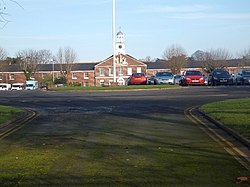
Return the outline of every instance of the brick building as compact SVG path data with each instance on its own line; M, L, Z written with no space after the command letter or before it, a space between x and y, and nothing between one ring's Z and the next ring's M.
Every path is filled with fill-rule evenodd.
M114 81L114 76L113 55L108 58L100 62L88 63L75 63L71 65L70 70L66 76L68 84L72 85L87 86L105 86L112 85ZM149 77L153 75L157 72L164 71L170 71L166 65L166 61L159 59L154 62L143 62L135 58L130 55L126 54L125 49L124 35L121 31L117 33L115 63L116 61L116 81L118 85L126 85L127 80L132 73L145 73ZM36 69L32 77L36 80L41 83L46 77L53 77L54 80L61 76L61 73L66 71L67 68L65 64L39 64ZM0 83L24 83L26 82L24 73L23 72L18 65L9 65L3 68L0 67ZM235 74L238 69L242 68L242 62L239 58L235 60L227 60L227 69L231 74ZM202 62L189 60L186 65L181 71L188 70L198 70L203 71ZM250 68L249 66L243 68Z

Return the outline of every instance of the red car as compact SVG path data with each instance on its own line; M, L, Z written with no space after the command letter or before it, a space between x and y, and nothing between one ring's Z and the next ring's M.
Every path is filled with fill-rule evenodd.
M196 70L188 70L183 73L179 83L181 86L194 85L205 85L205 79L201 72Z
M134 73L129 77L128 81L128 85L146 85L147 83L147 78L144 73Z

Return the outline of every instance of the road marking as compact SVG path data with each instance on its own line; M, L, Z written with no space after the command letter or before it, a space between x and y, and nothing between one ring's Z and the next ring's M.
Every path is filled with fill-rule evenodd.
M193 113L194 110L198 108L196 107L192 107L185 110L184 113L192 122L196 124L211 138L216 142L220 144L226 151L242 165L248 170L250 170L250 164L249 166L250 160L250 158L242 151L238 148L231 142L227 140L220 135L214 130L210 128L207 124L202 121L196 116Z
M1 140L12 134L22 128L35 118L38 116L38 113L30 110L27 111L31 114L27 116L27 118L19 120L15 122L12 123L20 123L18 124L17 124L12 127L1 133L0 134L0 140Z

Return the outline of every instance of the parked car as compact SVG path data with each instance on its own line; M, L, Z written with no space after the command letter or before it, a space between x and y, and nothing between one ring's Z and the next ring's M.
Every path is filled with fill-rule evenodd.
M216 70L212 71L209 75L208 82L208 84L213 86L220 85L232 85L233 83L233 79L229 73L228 71L224 70Z
M154 84L155 76L151 76L148 80L148 84L150 85Z
M25 89L25 85L22 83L13 83L12 86L11 90L24 90Z
M11 84L4 83L0 83L0 90L11 90Z
M173 79L174 81L173 77L173 74L170 72L157 72L155 75L154 80L154 84L173 84Z
M128 80L127 84L130 85L146 85L147 83L147 78L144 73L133 73L128 79Z
M174 75L173 85L174 84L179 84L181 77L181 75L179 74L178 74Z
M204 84L204 85L208 86L208 76L204 76L205 81Z
M250 69L244 69L240 70L236 73L234 79L235 77L235 82L237 85L241 85L250 84Z
M189 70L184 72L183 73L181 77L179 85L180 84L181 86L194 85L205 85L205 81L204 77L200 71L194 70Z

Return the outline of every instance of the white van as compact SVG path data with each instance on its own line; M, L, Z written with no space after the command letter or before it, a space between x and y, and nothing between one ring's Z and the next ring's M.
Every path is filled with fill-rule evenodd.
M29 80L31 81L26 81L26 90L34 90L38 89L38 81Z
M0 83L0 90L11 90L11 84L4 83Z
M25 87L23 83L14 83L13 85L12 83L12 86L11 90L24 90Z

